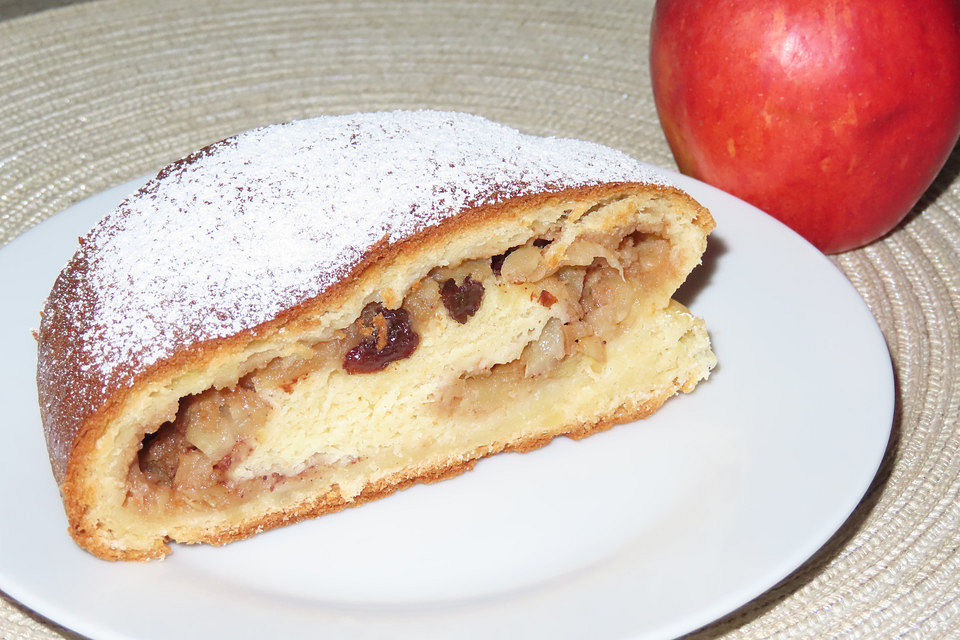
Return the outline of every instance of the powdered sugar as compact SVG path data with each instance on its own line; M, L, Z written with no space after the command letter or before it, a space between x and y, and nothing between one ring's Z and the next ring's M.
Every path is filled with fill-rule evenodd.
M140 371L185 345L229 335L273 319L281 310L317 295L346 274L379 239L401 240L471 206L529 193L607 182L630 181L664 184L664 178L620 152L589 142L528 136L476 116L455 113L402 111L310 119L246 132L166 171L104 219L89 235L82 250L88 267L83 280L95 294L85 307L80 346L87 364L104 385L118 383L116 372L134 362Z

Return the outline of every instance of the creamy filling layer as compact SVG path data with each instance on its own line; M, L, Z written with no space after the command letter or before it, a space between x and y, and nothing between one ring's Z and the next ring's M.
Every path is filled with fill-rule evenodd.
M383 451L393 448L394 457L412 456L446 437L442 426L500 411L518 385L562 374L562 362L583 357L600 364L607 358L605 341L619 330L621 322L650 296L645 295L675 274L670 244L658 235L626 230L616 233L579 238L562 247L550 233L496 256L435 269L412 287L396 310L371 302L356 321L329 340L301 345L297 353L259 363L229 388L208 390L182 399L175 417L146 433L128 474L127 506L143 512L168 512L172 509L224 508L260 494L329 476L337 477L341 494L356 495L363 486L347 486L345 468L384 459ZM409 436L414 425L422 444Z

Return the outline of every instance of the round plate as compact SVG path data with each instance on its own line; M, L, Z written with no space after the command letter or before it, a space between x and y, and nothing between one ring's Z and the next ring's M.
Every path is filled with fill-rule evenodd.
M174 546L174 553L161 563L108 563L84 552L72 542L44 446L35 390L36 348L30 332L58 271L77 248L77 238L141 182L129 183L84 201L28 231L0 251L0 299L6 304L0 323L0 399L6 425L0 465L0 589L61 625L93 638L261 638L266 628L276 637L485 638L500 636L558 638L663 638L690 631L738 607L774 585L816 551L853 511L877 471L891 431L894 397L891 363L882 335L856 290L826 258L785 226L731 195L672 172L669 176L712 211L718 223L703 262L676 296L707 322L720 365L692 394L670 400L655 416L575 442L562 438L533 453L500 455L481 461L472 472L437 484L413 487L383 500L271 532L223 548Z

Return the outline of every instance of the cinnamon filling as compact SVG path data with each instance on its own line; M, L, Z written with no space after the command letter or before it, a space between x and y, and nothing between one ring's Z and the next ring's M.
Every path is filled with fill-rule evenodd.
M209 390L181 399L176 418L145 434L128 474L127 506L144 511L232 506L255 494L319 476L359 460L354 454L316 453L296 475L273 473L238 480L231 472L257 445L256 435L273 408L258 389L282 389L289 393L304 378L326 366L350 374L374 375L416 354L424 327L443 313L459 324L469 324L485 302L485 286L523 285L530 288L532 301L550 312L548 320L515 360L493 365L482 371L466 371L445 384L433 407L439 413L495 411L519 381L551 374L564 360L576 356L604 362L607 336L617 331L645 287L653 287L671 274L670 243L656 235L636 232L575 240L558 255L551 245L557 239L549 234L490 258L467 261L455 267L438 267L411 288L399 308L391 309L378 302L367 305L354 323L337 333L333 339L306 346L303 353L271 360L242 376L234 387Z

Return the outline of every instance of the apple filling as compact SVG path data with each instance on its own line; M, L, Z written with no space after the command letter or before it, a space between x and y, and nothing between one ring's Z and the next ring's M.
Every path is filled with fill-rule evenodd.
M609 339L629 329L624 321L648 296L643 295L676 275L669 242L658 234L627 229L580 235L571 240L556 230L495 256L435 268L408 290L395 309L378 300L369 303L352 323L323 340L298 344L296 352L252 361L233 385L181 398L174 418L145 431L128 473L126 505L142 513L234 507L252 497L325 481L347 496L356 495L363 487L351 486L349 468L382 469L457 438L457 426L495 414L539 381L563 374L564 362L604 364ZM369 413L369 424L356 426L356 406ZM387 397L393 404L374 406L371 397Z

